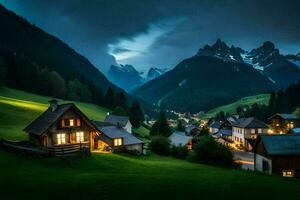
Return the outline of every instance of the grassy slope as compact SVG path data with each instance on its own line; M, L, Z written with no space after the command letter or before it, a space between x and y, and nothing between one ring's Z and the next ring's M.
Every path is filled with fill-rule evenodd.
M238 106L252 105L256 103L261 104L267 104L269 100L270 95L268 94L259 94L261 95L257 95L246 97L245 97L237 101L230 104L224 105L211 110L206 113L206 117L211 117L215 116L218 112L223 111L228 113L233 114L235 113Z
M14 155L0 149L0 193L1 199L87 199L114 199L118 198L127 199L223 199L253 199L253 195L266 199L288 198L299 199L300 195L299 191L300 185L300 180L286 179L237 170L230 170L190 163L172 158L155 156L133 157L110 154L94 154L90 157L72 158L65 159L57 158L37 159ZM21 129L30 121L46 108L48 98L9 89L0 90L0 128L0 137L4 137L19 139L24 137ZM104 117L106 110L99 107L87 104L79 104L80 108L90 117L96 116L99 120Z

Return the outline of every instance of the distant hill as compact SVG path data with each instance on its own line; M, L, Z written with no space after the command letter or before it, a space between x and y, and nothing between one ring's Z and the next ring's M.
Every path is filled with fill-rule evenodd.
M38 93L40 91L35 87L42 84L50 86L45 79L40 76L43 72L56 73L52 82L59 81L62 86L67 84L71 81L77 80L82 83L83 87L82 91L86 88L91 89L93 84L93 86L100 89L105 92L108 88L112 88L115 90L121 90L114 85L97 69L84 57L75 51L62 41L31 24L22 18L0 5L0 55L1 59L5 60L7 67L7 84L12 87L23 89ZM45 91L47 95L52 95ZM77 82L71 82L77 84Z
M222 111L226 113L232 114L236 114L236 111L239 106L250 106L256 103L259 104L268 104L270 96L270 94L261 94L257 95L245 97L244 97L232 103L224 105L218 107L208 111L205 115L206 118L215 117L216 114Z

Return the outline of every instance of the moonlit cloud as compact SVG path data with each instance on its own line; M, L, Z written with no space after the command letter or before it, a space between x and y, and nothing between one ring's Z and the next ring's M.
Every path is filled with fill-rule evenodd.
M143 54L147 54L148 51L153 44L159 39L167 34L173 30L173 27L164 24L154 25L156 24L151 24L147 32L133 36L132 38L120 39L117 43L113 44L108 44L108 53L113 56L114 56L118 63L124 63L128 62L131 58L139 56Z

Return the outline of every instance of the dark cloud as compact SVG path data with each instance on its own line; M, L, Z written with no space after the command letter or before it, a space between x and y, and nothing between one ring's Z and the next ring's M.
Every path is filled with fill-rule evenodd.
M53 0L49 1L33 0L0 0L5 6L28 19L32 23L57 36L91 60L100 70L105 70L110 64L115 62L113 57L109 53L109 45L113 46L113 54L119 53L128 57L124 61L142 68L154 66L163 67L169 67L174 65L179 61L194 54L201 45L214 42L219 36L229 44L233 44L248 49L256 47L266 40L271 40L285 53L293 53L300 52L300 22L300 1L294 0L229 0L225 1L209 0L130 0L71 0ZM137 50L143 49L142 53L138 54ZM137 42L141 43L140 47L135 46Z

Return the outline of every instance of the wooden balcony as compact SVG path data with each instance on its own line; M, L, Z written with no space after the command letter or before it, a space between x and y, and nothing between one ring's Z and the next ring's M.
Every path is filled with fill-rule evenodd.
M47 148L49 154L56 156L61 156L72 155L77 153L81 151L85 151L91 147L89 147L89 143L88 141L86 142L76 143L72 143L59 145L55 145Z

